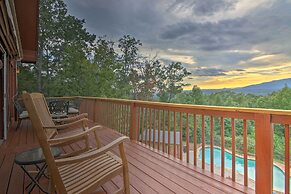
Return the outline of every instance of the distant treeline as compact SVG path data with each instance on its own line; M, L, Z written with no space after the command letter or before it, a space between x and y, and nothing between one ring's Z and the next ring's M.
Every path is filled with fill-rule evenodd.
M282 89L265 96L261 96L250 94L240 94L232 92L220 92L212 94L203 94L201 90L198 86L194 86L191 92L177 94L171 102L176 103L219 106L242 107L257 108L278 109L291 110L291 89L286 86ZM274 125L274 156L275 160L283 162L284 160L284 126L280 125ZM254 122L249 120L248 125L248 152L251 154L255 154L255 137ZM241 120L236 120L236 145L237 151L242 153L243 149L243 126ZM231 149L231 144L232 140L231 135L231 123L230 119L225 119L225 142L226 148ZM219 121L217 118L215 121L215 127L214 131L215 135L215 145L219 146L221 138ZM206 143L209 143L209 131L210 125L209 120L206 119ZM198 142L201 141L201 131L198 130L197 139ZM190 138L191 140L194 134L190 131Z

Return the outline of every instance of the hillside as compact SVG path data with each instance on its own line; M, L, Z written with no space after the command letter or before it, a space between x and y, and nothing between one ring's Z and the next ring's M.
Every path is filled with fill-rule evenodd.
M266 95L279 90L286 86L291 87L291 78L287 78L289 79L273 80L275 81L266 82L259 84L250 85L245 87L233 88L214 89L208 89L202 90L204 94L210 94L219 92L224 91L231 91L237 93L251 94L260 95Z

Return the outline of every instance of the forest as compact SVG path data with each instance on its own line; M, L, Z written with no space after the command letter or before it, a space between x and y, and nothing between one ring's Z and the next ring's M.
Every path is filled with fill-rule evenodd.
M206 96L198 86L193 86L192 92L183 92L183 87L189 85L183 81L191 74L180 62L167 62L160 60L157 54L152 57L144 55L141 49L143 45L141 41L130 35L125 35L116 40L112 40L105 35L97 37L96 35L89 33L85 27L85 21L70 15L65 4L62 0L40 0L39 36L38 59L37 64L18 64L19 71L18 78L18 91L39 91L48 96L90 96L157 101L189 104L259 108L284 109L291 110L291 89L287 87L266 96L259 96L248 94L238 94L230 92L220 92ZM274 132L274 155L276 161L284 161L284 132L282 126L276 125ZM254 122L248 121L248 152L254 155L255 147L255 139ZM237 120L236 125L236 145L238 152L242 152L243 135L242 130L242 121ZM231 119L225 119L225 144L227 149L231 149ZM215 118L215 145L220 146L220 127L218 118ZM201 141L201 131L198 130L197 141ZM206 141L209 141L209 130L206 130ZM209 118L206 118L206 128L209 128ZM190 140L193 140L193 130L190 130ZM190 125L190 129L194 127Z
M220 106L237 107L260 108L274 109L291 110L291 102L290 98L291 94L291 89L286 86L282 89L265 96L262 96L250 94L246 94L230 92L220 92L208 95L204 94L201 89L197 86L193 86L192 91L190 92L184 92L176 95L174 99L170 102L176 103L189 104L203 105ZM276 124L274 127L274 158L276 161L283 162L284 160L284 126ZM235 124L236 134L236 148L239 154L243 152L243 120L236 120ZM250 155L255 155L255 138L254 121L247 121L248 130L248 151ZM231 119L225 119L225 146L227 149L231 149L232 142L231 133ZM214 137L215 145L219 146L221 141L220 126L218 118L213 121L215 122ZM209 126L210 124L209 117L206 121L206 141L209 145L210 133ZM197 138L198 144L201 137L201 131L198 131ZM190 132L190 140L194 136Z

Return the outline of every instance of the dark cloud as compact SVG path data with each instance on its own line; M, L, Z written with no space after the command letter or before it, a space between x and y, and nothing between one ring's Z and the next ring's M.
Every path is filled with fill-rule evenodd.
M178 23L173 25L167 26L164 32L160 36L161 39L170 40L175 40L184 41L192 44L202 50L208 51L232 49L245 44L254 44L264 42L268 40L268 36L264 35L258 36L258 29L251 27L247 19L240 18L238 19L225 20L218 22L210 22L202 23L194 22L196 23L190 22Z
M68 4L69 12L81 18L86 18L86 27L92 32L99 36L104 35L108 35L109 37L118 38L126 34L132 35L144 41L146 41L155 37L148 36L153 34L153 30L162 23L164 23L164 16L159 12L158 7L152 5L152 1L142 0L123 0L119 1L113 0L101 0L97 1L91 0L67 0L66 3Z
M243 69L250 66L254 67L259 66L270 65L265 61L248 62L253 58L262 54L271 53L279 53L282 55L291 56L291 27L290 23L291 19L291 2L284 0L271 1L267 0L262 6L258 6L245 14L240 14L218 19L216 14L225 12L234 10L240 1L236 0L128 0L64 0L68 5L69 13L86 20L86 26L88 30L98 36L106 34L116 40L125 34L130 34L141 40L143 44L148 50L155 49L166 52L169 48L182 51L184 50L191 51L191 54L187 53L179 53L176 55L182 55L193 56L194 61L207 69L198 69L192 74L202 75L221 75L225 74L227 70ZM258 50L258 52L228 52L232 50L247 51ZM200 20L204 17L208 17L210 20ZM194 65L189 65L189 68L195 68ZM283 61L291 60L290 57ZM219 69L213 69L214 65ZM164 61L168 63L171 61Z
M198 68L194 70L192 70L192 75L195 76L221 76L226 75L225 72L226 74L226 70L214 68Z
M210 0L178 0L174 3L172 4L171 9L192 9L193 15L202 16L208 16L212 15L217 12L229 10L234 8L234 6L237 2L237 0L214 0L216 1Z

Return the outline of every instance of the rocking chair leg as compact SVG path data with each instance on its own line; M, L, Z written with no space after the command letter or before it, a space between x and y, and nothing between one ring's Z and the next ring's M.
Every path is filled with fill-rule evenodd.
M49 193L51 194L55 194L56 193L55 186L52 179L51 175L49 173L49 188L48 186L49 190Z
M123 143L119 145L120 154L123 164L123 175L124 189L124 193L126 194L130 194L129 183L129 176L128 167L128 163L126 159L126 156L124 151L124 147Z
M129 182L129 178L128 169L126 171L125 168L123 174L124 188L124 193L126 194L130 194Z
M17 130L19 128L22 121L22 119L18 119L16 128L14 129Z

